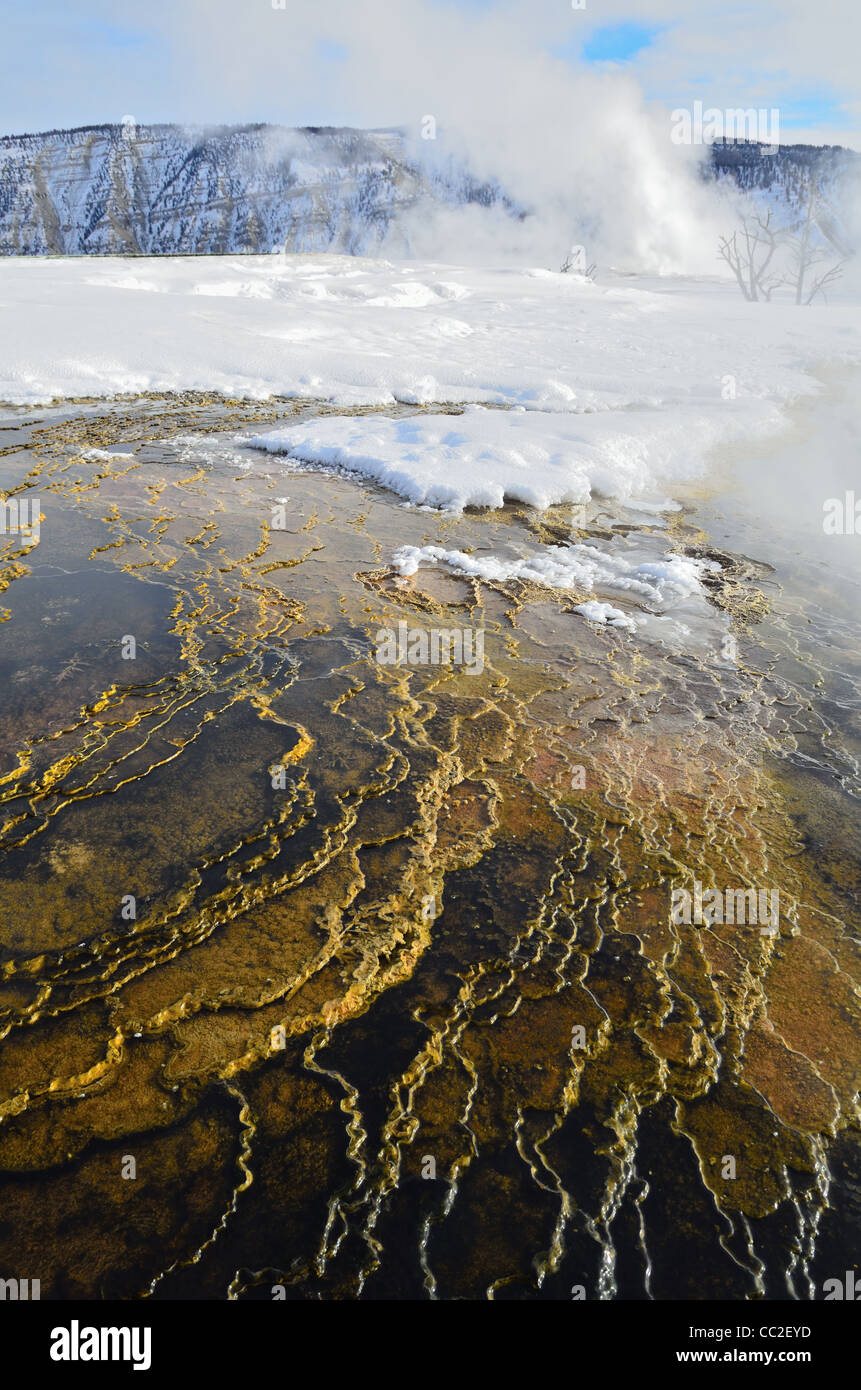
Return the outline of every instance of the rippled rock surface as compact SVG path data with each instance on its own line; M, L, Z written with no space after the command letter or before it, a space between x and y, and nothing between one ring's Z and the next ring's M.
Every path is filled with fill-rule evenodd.
M585 596L424 570L406 580L390 563L397 546L435 544L452 550L589 539L624 544L628 529L560 507L540 517L518 508L452 518L404 507L380 491L318 472L285 473L226 434L313 412L284 401L260 407L189 396L5 412L0 426L0 491L40 500L39 544L0 536L0 872L0 1274L41 1279L42 1297L382 1299L810 1298L854 1263L858 1229L858 632L850 619L822 620L815 593L798 596L757 559L714 548L689 503L659 543L722 564L709 593L715 613L731 619L738 661L703 643L680 650L589 623L572 610ZM374 635L399 624L484 632L483 668L382 664ZM705 889L754 886L780 892L780 927L674 921L673 893L698 881Z

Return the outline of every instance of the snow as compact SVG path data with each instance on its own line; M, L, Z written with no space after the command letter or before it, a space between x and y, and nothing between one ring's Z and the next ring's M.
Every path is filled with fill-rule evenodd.
M791 303L747 305L730 282L617 278L605 285L554 272L391 262L332 255L266 255L213 257L0 258L0 307L5 331L0 342L0 400L27 405L72 396L148 391L210 390L258 399L275 394L319 398L347 405L458 402L524 406L531 411L567 413L677 410L726 421L745 416L757 430L764 421L751 408L812 390L808 367L828 359L861 361L861 338L856 305L837 303L800 311ZM736 397L725 400L729 376Z
M682 650L690 650L693 642L704 650L718 650L726 631L710 603L702 578L721 569L716 561L660 552L660 536L636 534L615 537L606 544L543 545L525 552L522 544L508 542L505 555L482 550L467 552L431 544L399 547L392 556L392 567L406 580L425 568L441 567L451 573L489 583L528 582L550 590L567 591L572 597L582 599L585 592L596 596L572 605L572 611L596 625L638 634L643 638ZM609 600L618 598L627 604L624 610Z
M252 446L308 463L325 465L368 477L414 503L461 511L465 506L498 508L506 498L542 509L555 504L587 502L592 496L626 499L659 488L669 480L697 476L711 447L741 433L744 422L751 429L777 428L781 420L774 408L756 400L732 413L715 406L694 411L687 405L669 413L639 410L582 414L534 412L518 407L506 411L472 406L459 416L431 414L394 419L385 416L329 417L257 435L248 441Z
M861 363L861 328L855 305L745 304L732 284L710 281L611 278L606 285L544 269L492 269L319 255L160 258L1 258L0 303L5 331L0 342L0 400L21 405L65 397L201 389L257 399L274 395L326 400L347 407L464 403L465 414L329 416L256 437L257 448L367 476L413 503L457 510L467 506L497 507L508 498L540 508L597 496L627 500L673 494L673 483L699 477L717 445L778 430L785 401L819 388L810 371L824 361Z
M660 560L634 563L622 554L613 554L592 543L563 546L549 545L527 556L512 558L472 554L431 545L421 547L405 546L395 551L392 565L404 576L413 576L424 564L430 566L440 564L455 573L493 582L528 581L555 589L594 589L599 586L627 592L658 606L670 599L693 597L702 593L701 577L705 572L720 570L718 563L671 554L664 554ZM585 615L599 621L606 621L591 611Z
M632 618L610 604L602 603L596 600L591 600L575 607L575 611L581 614L588 620L600 625L606 625L636 631L636 621Z
M716 280L650 279L610 276L601 284L543 269L495 269L318 255L155 258L0 258L0 400L20 406L69 397L200 390L260 400L274 395L327 401L344 410L229 441L248 460L265 450L285 474L298 465L336 469L375 482L412 504L457 512L466 507L498 508L507 498L537 508L607 497L653 521L727 443L752 441L783 427L785 403L821 389L816 373L824 363L861 364L861 319L851 299L800 309L789 303L746 304L732 284ZM667 537L620 534L606 544L551 545L497 554L427 545L396 550L393 565L406 577L431 564L488 582L526 581L572 594L583 620L679 642L710 608L702 580L713 564L666 552ZM424 406L418 413L391 415L392 406Z

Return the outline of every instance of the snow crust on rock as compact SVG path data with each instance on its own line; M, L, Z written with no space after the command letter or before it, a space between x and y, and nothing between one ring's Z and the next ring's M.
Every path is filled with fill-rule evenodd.
M761 430L780 425L773 407L757 402L735 415L721 410L634 411L573 414L468 407L462 415L426 414L392 419L383 415L326 417L252 437L248 444L309 464L317 464L367 477L411 502L458 511L466 507L499 508L507 499L543 509L556 504L588 502L592 496L623 499L661 491L669 481L699 476L711 447L741 434L744 422Z
M603 549L593 543L580 543L569 546L549 545L527 556L512 558L466 552L429 545L421 547L403 546L394 552L392 563L402 576L414 576L422 567L441 565L455 573L483 580L503 583L514 580L536 583L552 589L594 590L598 585L624 591L658 606L670 599L690 597L702 593L702 574L719 571L717 562L668 553L656 560L637 563L620 554Z

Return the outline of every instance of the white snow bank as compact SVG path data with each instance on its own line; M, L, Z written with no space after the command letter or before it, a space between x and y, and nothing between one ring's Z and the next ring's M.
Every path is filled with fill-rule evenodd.
M165 258L0 258L0 401L23 405L67 397L198 390L258 399L274 395L326 400L341 406L458 403L469 406L463 416L325 418L256 437L259 448L361 473L416 503L457 510L469 505L497 507L505 497L538 507L602 497L652 499L661 484L698 476L711 449L726 440L758 436L780 423L779 404L820 387L809 372L823 362L861 363L861 319L852 300L800 309L791 304L747 304L727 282L615 278L602 285L547 270L492 269L378 261L334 255Z
M391 262L327 255L159 258L0 258L0 401L28 404L63 397L150 391L210 390L257 399L278 393L356 405L445 401L521 405L537 411L571 412L689 407L733 414L755 399L781 400L816 388L804 368L829 359L861 362L861 325L855 303L815 305L800 311L792 304L746 304L731 283L625 278L602 285L554 272Z
M583 503L594 495L622 499L659 489L662 482L698 476L709 450L719 442L736 437L746 425L751 432L779 427L780 416L776 409L756 400L735 411L723 409L606 412L578 415L470 407L461 415L326 417L251 437L249 445L305 462L343 469L369 478L414 503L460 510L466 506L499 507L506 498L542 509L558 503Z

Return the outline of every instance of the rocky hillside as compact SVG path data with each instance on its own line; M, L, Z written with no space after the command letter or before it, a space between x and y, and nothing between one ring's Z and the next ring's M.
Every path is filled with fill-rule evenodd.
M430 174L409 157L404 140L397 132L323 128L294 130L263 125L194 131L174 126L113 125L0 138L0 254L26 254L267 252L279 246L298 253L323 250L372 255L397 215L430 198L455 204L504 202L500 188L476 182L449 164Z
M401 132L326 127L297 129L263 125L194 130L172 125L143 126L130 123L0 138L0 254L197 254L286 251L373 254L385 238L392 252L410 252L402 215L422 205L496 204L514 216L523 216L497 184L476 181L454 162L428 159L436 150L424 149L419 161ZM859 178L861 155L834 147L782 146L775 155L753 142L712 146L703 168L704 177L733 182L743 191L792 215L802 205L814 174L833 211L836 243L855 236L840 230L839 191Z

